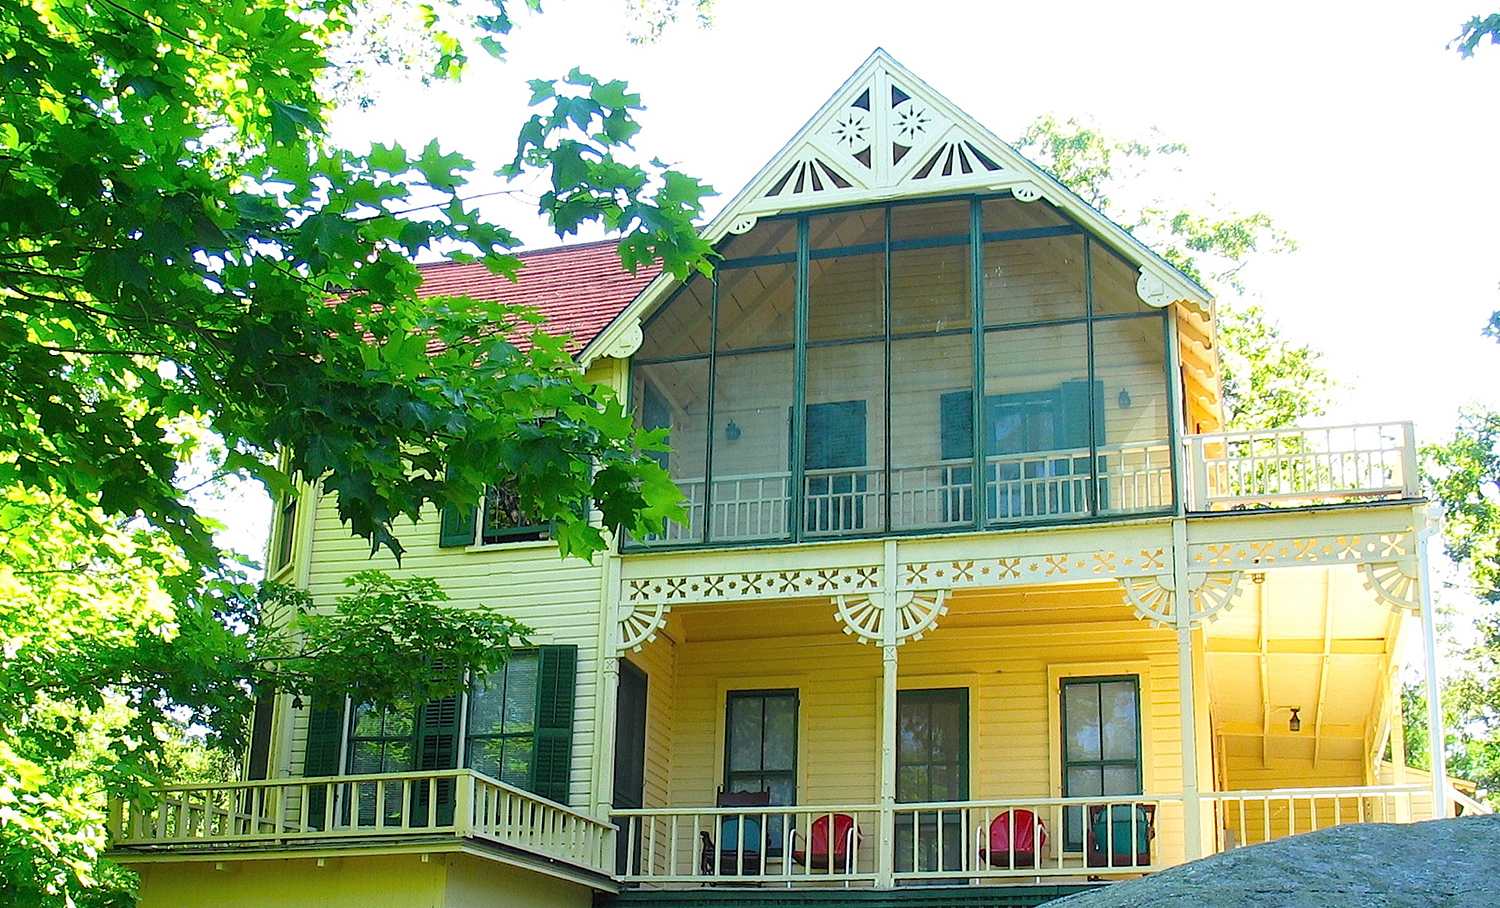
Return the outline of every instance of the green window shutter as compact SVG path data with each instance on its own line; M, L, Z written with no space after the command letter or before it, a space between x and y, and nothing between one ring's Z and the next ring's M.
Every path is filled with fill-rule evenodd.
M1104 427L1102 418L1094 421L1090 416L1089 382L1085 381L1067 381L1060 386L1056 431L1057 446L1065 449L1086 447L1090 444L1089 425L1094 425L1094 444L1104 444ZM1094 382L1094 398L1102 412L1103 402L1103 382Z
M571 768L571 752L577 669L577 646L541 646L539 650L538 686L532 792L562 804L568 803Z
M461 508L449 506L443 509L440 522L440 546L445 547L467 546L474 543L476 511L474 507Z
M303 773L305 777L338 776L340 769L339 761L345 723L343 698L338 698L333 705L322 705L315 702L309 711L307 740L305 749ZM322 829L327 805L327 788L313 787L308 790L308 822L313 829Z
M971 459L973 455L973 417L971 392L966 390L941 394L940 401L941 456L943 460Z
M452 696L423 704L418 711L417 732L417 770L444 770L457 767L458 696Z
M810 469L828 469L864 466L866 462L866 400L854 400L807 405L806 412L805 468Z

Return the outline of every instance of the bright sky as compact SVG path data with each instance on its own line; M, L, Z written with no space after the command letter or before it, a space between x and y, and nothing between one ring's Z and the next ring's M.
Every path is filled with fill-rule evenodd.
M515 132L526 116L527 78L560 76L576 65L599 77L626 79L648 105L637 147L713 184L725 202L762 167L878 45L997 134L1012 139L1041 113L1094 118L1111 134L1140 135L1153 126L1192 149L1190 169L1177 195L1192 199L1212 193L1229 206L1267 212L1300 244L1299 252L1265 259L1244 272L1251 289L1292 338L1319 346L1346 390L1326 422L1415 420L1422 440L1439 440L1451 431L1459 405L1476 398L1500 406L1500 346L1478 333L1500 302L1500 225L1492 198L1500 138L1494 98L1500 86L1500 46L1466 61L1444 47L1483 3L1478 0L1395 2L1103 2L716 0L713 28L676 24L654 45L632 45L626 40L625 0L548 0L545 14L520 20L506 65L480 62L461 86L387 88L373 109L346 112L333 123L336 141L356 147L370 140L422 143L434 137L494 170L513 153ZM489 201L531 246L556 243L526 208L505 209Z

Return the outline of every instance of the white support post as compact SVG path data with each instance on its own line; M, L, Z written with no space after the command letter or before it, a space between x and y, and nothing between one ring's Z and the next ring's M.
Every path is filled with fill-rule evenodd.
M601 618L599 632L599 667L596 678L594 756L590 789L593 794L593 815L606 824L613 804L613 786L614 756L619 670L619 560L613 542L604 559L600 605Z
M1185 856L1189 861L1204 857L1202 812L1198 776L1198 759L1191 617L1193 601L1188 578L1188 552L1186 520L1180 517L1173 520L1173 556L1175 595L1175 612L1178 652L1183 804Z
M896 774L896 757L897 739L896 720L897 698L898 600L895 540L886 540L883 575L882 652L883 663L880 804L880 844L877 856L877 886L887 889L894 886Z
M1437 525L1418 510L1415 514L1419 526L1425 525L1418 535L1418 569L1417 588L1420 598L1422 631L1426 669L1427 711L1431 777L1433 797L1432 809L1434 818L1446 816L1446 782L1445 733L1442 716L1441 691L1436 649L1434 611L1429 583L1430 569L1426 545Z

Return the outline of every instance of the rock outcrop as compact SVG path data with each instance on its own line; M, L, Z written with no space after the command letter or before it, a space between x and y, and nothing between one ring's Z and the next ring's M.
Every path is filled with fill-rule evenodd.
M1380 824L1347 825L1230 851L1162 872L1048 903L1047 908L1292 908L1500 908L1500 815L1400 825Z

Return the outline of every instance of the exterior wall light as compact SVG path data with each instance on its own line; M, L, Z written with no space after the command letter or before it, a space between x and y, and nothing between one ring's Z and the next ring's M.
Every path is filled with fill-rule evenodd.
M1127 409L1131 407L1132 403L1132 399L1128 390L1122 388L1118 395L1118 401L1120 409Z
M1290 707L1291 715L1288 725L1289 731L1293 733L1297 733L1301 731L1300 707Z
M742 436L742 430L737 426L733 420L730 420L726 426L724 433L726 440L731 441L736 441Z

